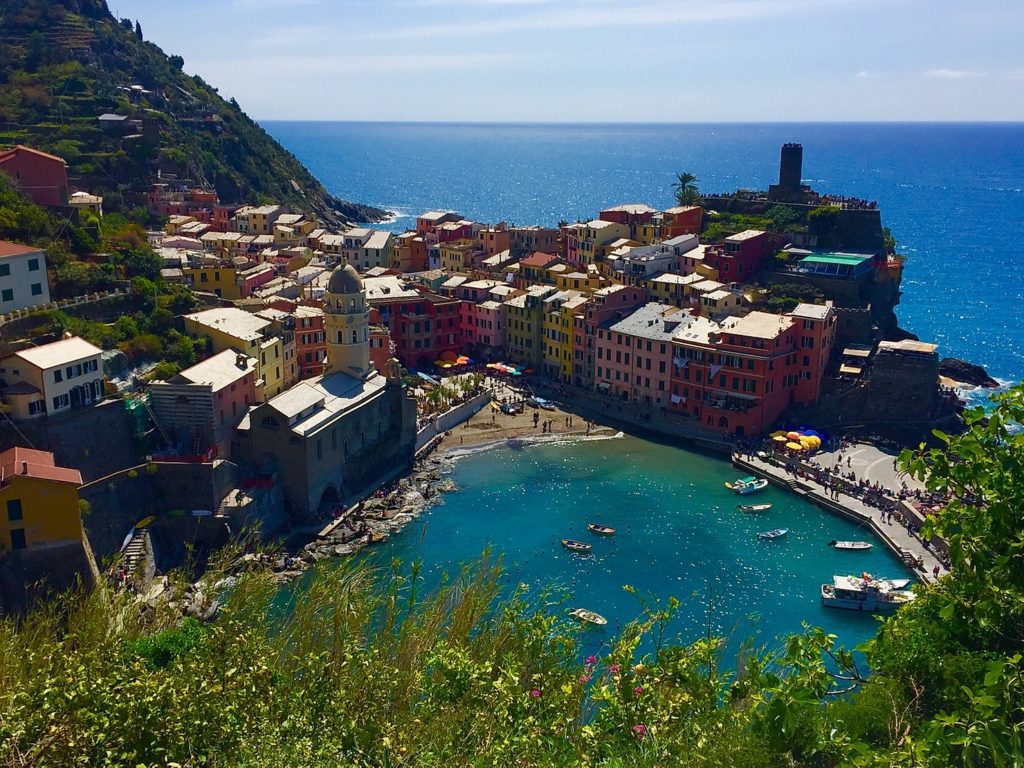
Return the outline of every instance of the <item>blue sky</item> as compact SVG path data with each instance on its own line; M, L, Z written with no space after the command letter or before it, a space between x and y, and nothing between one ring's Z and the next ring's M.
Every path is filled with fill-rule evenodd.
M1024 27L1024 3L1013 0L641 0L123 0L108 0L114 15L140 20L146 38L185 58L187 72L199 74L258 119L610 122L905 120L1024 120L1024 49L1017 38Z

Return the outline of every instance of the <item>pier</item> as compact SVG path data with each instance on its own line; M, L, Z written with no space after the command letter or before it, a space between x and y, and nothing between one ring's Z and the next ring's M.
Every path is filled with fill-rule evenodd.
M866 527L902 561L910 568L916 578L923 583L934 583L933 569L938 565L940 574L945 573L946 569L934 552L924 546L921 540L907 531L906 527L897 522L883 522L882 511L866 504L858 498L840 491L836 497L832 490L812 479L792 475L768 457L733 454L732 461L734 466L752 475L763 477L773 484L801 496L821 508ZM908 563L910 559L919 562L923 561L923 567L919 568Z

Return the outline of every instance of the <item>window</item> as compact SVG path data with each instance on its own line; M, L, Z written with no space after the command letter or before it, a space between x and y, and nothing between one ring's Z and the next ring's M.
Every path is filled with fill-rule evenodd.
M9 264L0 264L0 277L9 276L11 273Z
M18 528L20 529L11 529L10 534L11 542L12 546L12 550L20 550L26 548L26 538L24 529Z
M4 302L13 301L14 296L13 293L13 289L3 289L0 293L0 299Z
M7 501L7 514L9 523L23 520L23 513L20 499L13 499Z
M63 394L53 398L53 404L54 410L69 406L70 402L69 394Z
M62 371L58 369L53 372L54 382L59 384L63 379L63 375Z
M45 412L45 404L43 400L39 400L29 404L28 411L30 415L33 415Z

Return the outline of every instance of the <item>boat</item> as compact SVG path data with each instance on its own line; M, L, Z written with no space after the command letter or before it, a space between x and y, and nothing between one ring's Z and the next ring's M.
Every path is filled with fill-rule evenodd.
M726 482L725 487L741 495L745 495L759 491L767 487L768 483L767 479L759 479L752 477L747 477L735 481L731 483Z
M851 610L884 613L893 613L901 606L913 601L916 597L913 592L902 588L909 584L908 579L876 579L865 573L861 577L851 576L833 576L833 584L822 584L821 589L821 598L823 606Z
M592 550L592 546L593 545L578 541L569 539L562 539L561 542L562 546L569 551L581 553L588 553Z
M612 527L596 523L588 523L587 527L589 531L598 535L611 536L616 533L616 529Z
M773 506L770 502L765 504L745 505L737 505L737 510L744 512L761 512L770 510Z
M769 531L757 533L757 538L760 540L772 540L783 537L788 533L788 529L784 528L777 528Z
M831 540L828 545L838 550L844 550L857 551L870 550L873 546L871 543L863 541L843 541Z
M569 615L582 622L592 624L596 626L603 626L607 624L607 619L595 612L580 608L570 610Z

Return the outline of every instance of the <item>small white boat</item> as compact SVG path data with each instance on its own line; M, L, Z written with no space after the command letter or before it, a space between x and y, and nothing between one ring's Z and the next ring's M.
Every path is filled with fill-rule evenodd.
M774 506L770 503L765 504L747 505L737 505L737 510L744 512L762 512L770 510Z
M910 581L906 579L875 579L865 573L861 577L851 576L833 576L833 584L822 584L821 589L821 598L823 606L851 610L884 613L893 613L901 606L913 601L916 597L913 592L903 589Z
M747 477L735 481L731 483L726 482L725 487L740 495L745 495L762 490L768 486L768 479L759 479L752 477Z
M598 535L610 536L615 535L616 529L612 527L597 523L589 523L587 527L589 531Z
M570 551L580 553L589 553L592 549L592 545L587 543L569 539L564 539L560 541L564 548Z
M831 540L828 545L838 550L860 551L869 550L874 546L871 543L863 541L843 541Z
M603 626L607 624L607 619L597 613L582 608L578 608L570 611L569 615L581 622L591 624L597 626Z
M780 538L784 536L788 533L788 529L784 528L779 528L768 531L758 533L756 537L760 540L772 540Z

